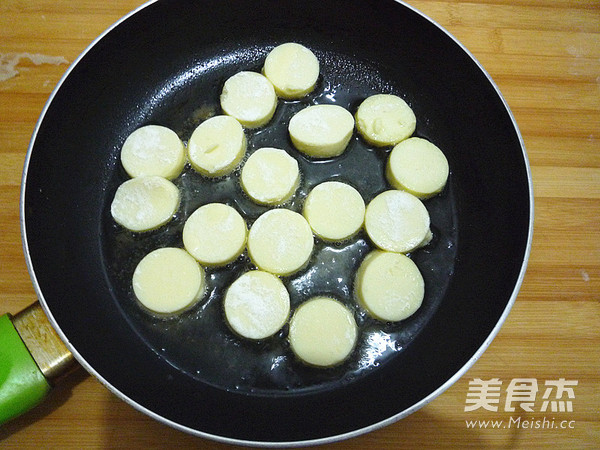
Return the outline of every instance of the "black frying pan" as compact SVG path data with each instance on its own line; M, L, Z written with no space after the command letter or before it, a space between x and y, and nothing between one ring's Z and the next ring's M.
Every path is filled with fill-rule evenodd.
M494 338L515 299L524 274L532 232L532 190L527 158L516 124L498 90L477 62L447 32L408 6L391 0L209 1L165 0L143 6L103 35L74 63L51 97L35 130L25 166L22 196L23 235L29 268L45 312L80 363L116 394L140 410L180 430L223 441L259 445L306 444L333 441L363 433L402 418L433 399L465 373ZM152 123L172 127L185 141L207 112L218 112L218 96L225 79L240 70L259 70L268 51L280 42L297 41L312 49L321 61L321 75L316 91L301 102L280 102L273 125L248 133L249 151L265 145L282 147L298 158L304 178L291 207L298 211L309 188L324 179L339 178L357 187L367 201L386 188L382 175L386 153L371 149L356 135L343 159L314 163L295 153L284 130L293 111L312 103L338 103L353 112L365 96L380 92L400 94L412 107L418 119L416 134L435 142L447 155L451 169L448 186L440 196L427 201L435 238L431 245L412 254L426 281L425 305L410 319L398 324L381 324L365 317L352 301L352 273L371 247L363 233L346 246L330 247L319 244L312 263L321 270L315 276L304 272L284 280L292 293L292 308L308 295L331 294L353 307L362 330L357 349L345 364L333 369L311 369L295 361L287 345L284 330L272 339L257 343L243 342L231 335L223 321L219 297L224 287L250 265L244 256L224 270L210 271L210 297L179 317L159 318L142 311L131 294L130 279L136 263L146 252L163 245L181 246L181 229L186 218L201 204L220 200L236 206L251 221L264 210L247 202L234 179L207 181L188 168L175 182L185 192L183 204L170 225L151 233L133 234L118 227L110 217L110 204L117 186L127 178L119 162L119 150L126 137L137 127ZM333 258L344 263L331 270Z

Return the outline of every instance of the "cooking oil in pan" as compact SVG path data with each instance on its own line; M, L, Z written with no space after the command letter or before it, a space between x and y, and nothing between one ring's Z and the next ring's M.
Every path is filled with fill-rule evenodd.
M282 280L290 292L292 312L309 297L323 295L335 297L353 310L359 329L359 337L355 350L342 365L332 368L311 368L295 359L287 341L287 325L276 335L259 342L245 340L236 336L227 326L222 309L224 291L238 276L254 268L246 253L225 267L207 269L208 289L204 298L187 310L172 316L159 317L146 310L136 301L131 288L131 278L138 261L153 249L166 246L183 247L181 235L186 218L203 204L214 202L228 203L245 217L248 226L269 208L253 203L244 193L239 183L240 168L228 176L217 179L206 179L188 166L175 181L182 195L180 208L171 222L158 230L135 234L121 228L113 222L106 209L103 242L116 301L134 329L153 351L177 369L201 381L224 389L250 393L294 393L306 390L323 389L361 377L398 355L424 327L442 299L453 270L457 233L451 177L443 194L424 202L430 214L434 239L429 245L411 255L425 278L425 298L420 310L407 320L396 323L386 323L370 318L356 303L353 290L355 273L362 260L373 248L363 231L346 242L331 244L315 238L315 249L306 268ZM342 106L354 113L361 100L374 93L391 92L402 96L402 90L383 81L374 68L330 54L319 54L320 58L327 61L315 92L301 101L280 101L272 122L261 129L246 131L248 142L247 158L256 149L266 146L283 148L299 162L301 182L296 194L283 207L300 212L306 196L315 185L328 180L344 181L356 188L367 203L378 193L390 188L384 177L385 164L389 150L372 149L355 134L342 156L328 160L310 160L295 150L288 136L287 125L294 113L311 104L332 103ZM152 121L170 126L186 141L196 126L209 115L220 110L214 99L198 99L198 106L173 108L157 113ZM124 171L115 169L114 186L127 179ZM218 85L227 75L215 74L217 81L208 77L204 84ZM427 130L418 126L415 135L426 136ZM202 85L197 85L194 91L202 93ZM178 120L179 128L171 124Z

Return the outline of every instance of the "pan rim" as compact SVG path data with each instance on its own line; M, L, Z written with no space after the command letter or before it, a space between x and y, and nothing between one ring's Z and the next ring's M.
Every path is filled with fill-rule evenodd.
M303 440L279 442L256 441L239 439L208 433L179 424L152 411L129 397L114 386L90 365L65 335L50 309L38 281L29 249L25 219L25 196L30 160L39 130L49 108L64 82L84 57L114 29L136 14L159 1L150 0L130 12L111 25L88 45L69 66L51 93L42 110L34 128L24 161L20 191L20 223L22 244L27 268L40 304L55 330L79 363L112 393L139 411L166 425L189 434L223 443L259 447L269 447L276 448L327 444L353 438L387 426L417 411L435 399L460 379L479 359L499 332L515 302L524 279L532 247L534 216L534 197L531 170L526 148L515 118L499 88L474 55L448 31L435 21L414 7L400 0L393 0L399 5L417 14L441 31L473 61L491 85L509 116L521 148L528 183L529 219L526 246L518 277L510 297L498 321L480 347L457 372L437 389L414 405L396 414L378 422L349 432L321 438Z

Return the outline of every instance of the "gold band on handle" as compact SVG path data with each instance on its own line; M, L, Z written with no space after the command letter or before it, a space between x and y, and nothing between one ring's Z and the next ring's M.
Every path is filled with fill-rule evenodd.
M38 301L12 317L12 323L34 359L43 374L50 383L54 383L57 379L73 370L76 367L75 360L72 354L62 341L52 326Z

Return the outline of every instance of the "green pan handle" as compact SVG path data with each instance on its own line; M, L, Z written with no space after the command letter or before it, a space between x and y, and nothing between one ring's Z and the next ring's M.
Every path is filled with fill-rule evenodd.
M3 315L0 319L0 424L4 423L12 418L22 414L39 403L46 395L50 389L50 386L14 327L8 315Z
M72 365L73 360L72 356L53 330L38 302L13 317L8 314L0 316L0 425L22 414L41 402L50 390L52 383L57 376L65 373Z

